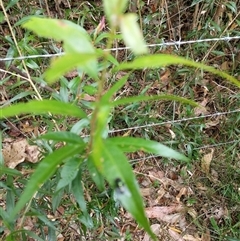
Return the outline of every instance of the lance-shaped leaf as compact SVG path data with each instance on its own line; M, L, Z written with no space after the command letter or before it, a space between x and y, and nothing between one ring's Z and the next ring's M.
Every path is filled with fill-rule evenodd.
M116 197L121 203L124 207L137 221L149 234L153 239L155 239L154 235L151 230L148 220L145 214L143 201L140 192L138 185L136 181L135 176L129 163L129 162L123 152L113 143L111 139L104 140L104 148L101 150L102 154L101 160L102 166L102 173L110 184L115 190Z
M58 166L61 162L69 157L73 156L78 153L82 151L85 146L84 144L83 146L77 145L68 145L59 149L52 153L42 160L33 174L28 182L28 183L23 192L13 211L12 210L11 218L14 219L14 218L24 206L34 195L39 189L43 183L49 179L55 172Z
M117 71L121 70L134 69L154 68L158 68L164 66L176 64L181 64L192 67L199 68L217 75L226 79L234 84L239 87L240 87L240 81L224 72L216 69L210 66L208 66L202 63L198 63L194 61L190 60L180 57L171 55L161 54L154 54L156 55L151 55L143 56L136 58L134 61L120 64L114 69Z
M73 54L67 54L55 60L51 63L51 68L48 69L44 74L44 75L49 83L53 83L57 80L63 75L74 68L79 68L86 72L87 73L95 79L97 79L97 71L94 70L96 69L92 69L92 61L95 61L97 55L93 54L85 54L75 53Z
M91 40L86 30L79 25L67 20L51 19L35 17L31 17L27 22L23 24L23 27L28 29L34 32L39 36L48 38L52 38L58 41L64 41L64 45L63 45L65 52L70 53L94 53L94 49L92 45Z
M120 28L123 36L124 42L125 40L126 45L130 47L134 54L138 55L140 54L144 54L148 52L148 50L139 26L137 22L137 16L134 14L126 14L120 17Z
M103 0L104 11L107 17L110 24L116 26L118 23L118 17L123 14L127 7L128 0L110 0L112 1L107 0Z
M189 161L189 158L188 158L182 154L166 146L155 141L147 140L139 138L129 137L114 137L110 139L112 143L113 143L118 146L119 146L119 148L125 152L133 152L138 151L140 150L145 152L162 156L162 157L171 158L187 162Z
M86 116L85 112L78 107L74 105L72 105L68 103L64 103L59 101L51 100L45 100L39 101L33 100L35 101L30 101L26 103L22 103L3 108L0 111L0 118L5 118L13 116L27 113L38 114L48 113L49 112L53 114L57 114L67 116L72 116L82 118L86 117Z
M133 103L144 101L149 101L166 100L177 101L185 104L189 104L189 105L201 107L195 102L191 100L181 97L173 95L170 95L164 94L162 95L144 96L138 96L128 97L120 99L117 100L112 102L111 104L114 106L124 105L128 104Z
M56 81L59 77L67 71L77 67L81 69L87 73L96 80L98 71L97 57L95 54L94 56L95 50L92 44L91 39L86 30L80 26L72 22L66 20L52 19L43 18L35 17L31 17L27 22L23 24L23 27L33 31L38 35L43 37L52 38L58 41L63 41L63 47L65 52L64 56L57 60L54 60L52 65L50 69L45 73L47 80L52 82ZM91 54L87 56L79 56L79 54Z

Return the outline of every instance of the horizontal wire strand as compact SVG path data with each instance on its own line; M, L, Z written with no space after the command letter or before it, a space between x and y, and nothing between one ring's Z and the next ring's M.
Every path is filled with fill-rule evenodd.
M177 41L165 42L157 44L149 44L145 46L152 48L153 47L175 46L178 47L178 46L188 44L201 43L205 42L224 41L228 42L229 41L236 40L240 39L240 36L231 36L233 37L228 36L228 37L215 38L207 39L203 39L184 41ZM42 58L49 58L61 56L65 54L64 52L59 52L61 53L51 54L37 55L33 55L17 57L0 58L0 61L4 61L21 60L27 59ZM106 49L103 51L112 51L127 50L131 48L129 47L119 47L117 48Z
M234 110L226 112L218 112L206 115L192 117L188 118L184 118L176 120L171 120L163 122L149 124L138 126L131 127L114 130L110 130L109 133L114 133L127 131L140 129L145 128L147 128L159 126L169 124L179 123L199 119L214 117L219 116L236 113L240 113L240 109L236 109L238 110Z
M198 119L209 118L224 115L235 113L239 113L240 109L235 110L226 112L219 112L211 114L196 117L186 118L181 119L149 124L138 126L114 130L110 130L108 134L132 130L135 130L143 128L147 128L169 124L179 123ZM203 39L184 41L177 41L165 42L157 44L153 44L145 45L148 47L153 48L151 47L178 46L188 44L189 44L218 41L230 41L240 39L240 36L231 36L233 37L228 36L228 37L215 38L207 39ZM0 58L0 61L25 60L23 59L45 58L49 58L61 56L65 54L66 53L63 52L54 54L34 55L24 56L18 57ZM210 148L228 144L231 144L239 142L239 140L235 141L231 141L223 143L219 143L211 145L207 145L195 148L192 149L195 150ZM103 51L110 51L127 50L131 48L129 47L121 47L117 48L106 49ZM159 156L152 155L148 157L131 160L132 162L141 160L145 160L150 158L159 157ZM89 135L85 135L81 137L86 137Z
M225 145L230 144L240 143L240 140L233 140L235 141L221 142L223 143L211 144L202 146L195 148L193 148L194 152L196 150L201 150L211 148L217 147ZM131 164L132 163L144 160L147 160L152 158L163 157L160 155L150 155L145 157L133 159L130 160Z

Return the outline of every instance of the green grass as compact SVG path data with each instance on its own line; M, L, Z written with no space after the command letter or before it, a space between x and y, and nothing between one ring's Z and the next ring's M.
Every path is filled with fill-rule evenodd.
M218 116L190 120L195 116L194 107L171 101L132 103L122 107L116 107L110 118L109 129L115 130L136 127L136 129L112 133L111 136L135 136L158 141L184 153L192 160L187 164L165 158L153 157L149 159L140 151L128 156L132 162L141 188L150 187L153 193L157 193L162 185L156 180L151 180L149 172L162 172L171 179L169 174L172 170L191 191L181 198L181 202L190 211L185 213L187 223L193 225L200 237L209 231L212 240L240 240L239 223L240 217L239 203L240 199L239 186L240 179L239 162L239 145L240 123L239 112ZM100 194L87 173L82 173L82 187L86 204L85 214L73 195L69 193L69 186L56 193L55 191L61 177L62 165L50 180L43 185L20 220L15 223L8 223L8 217L0 217L0 231L4 241L8 230L14 234L7 240L27 240L35 235L41 240L57 240L57 235L63 235L66 240L76 240L84 236L89 240L115 240L121 236L126 240L141 240L144 233L119 205L114 199L114 190L106 185L106 191ZM206 113L225 112L239 109L240 102L239 89L219 77L184 66L170 66L162 69L135 71L131 74L128 82L117 94L114 98L145 94L173 94L192 99L199 103L206 99ZM167 43L175 34L178 19L182 23L188 22L198 6L199 10L195 20L196 27L189 25L182 27L180 37L184 40L209 38L223 36L240 35L239 21L233 20L234 27L230 27L230 16L236 17L240 7L238 0L235 8L233 2L226 3L226 9L218 25L213 22L219 6L218 1L203 1L197 4L196 1L173 3L166 1L168 5L159 8L153 13L147 3L142 3L140 19L146 42L157 43L164 39ZM57 130L70 130L73 126L77 127L78 119L46 115L35 116L25 115L0 120L3 141L9 137L14 139L27 138L37 144L41 150L41 156L45 157L59 147L56 143L45 140L36 140L34 135ZM65 77L51 87L52 91L42 87L40 83L46 83L41 74L49 67L49 59L40 58L25 60L29 73L43 99L53 99L71 103L78 103L87 113L91 113L91 101L85 100L82 93L94 96L96 86L91 79L83 75L71 78ZM227 70L229 74L239 78L239 67L235 59L238 42L199 43L183 46L179 50L174 47L150 48L151 53L160 52L169 53L198 60L221 69L223 62L227 61L231 64ZM54 53L61 49L61 44L42 39L14 24L24 17L31 15L47 14L46 6L30 5L26 0L12 6L7 15L17 17L10 20L18 45L23 55ZM0 194L2 201L1 207L5 210L13 209L36 165L22 162L17 168L24 175L2 174L0 181L1 189ZM8 104L24 102L35 98L36 94L29 82L11 74L5 74L0 81L1 88L6 94L0 100ZM83 26L92 34L102 17L98 3L80 4L70 0L72 7L71 11L61 5L63 16ZM0 40L1 56L13 57L18 55L12 36L6 33ZM176 187L170 185L166 189L166 196L153 205L159 206L171 205L179 191ZM201 158L209 152L213 144L214 154L211 163L211 172L207 175L201 168ZM143 125L184 119L189 117L189 120L176 123L137 128ZM21 61L15 60L6 64L12 65L25 72ZM159 239L165 237L168 224L162 223ZM37 127L37 132L27 132L23 125L27 122L32 127ZM149 205L157 199L157 195L144 197L146 204ZM61 17L50 2L48 7L54 16ZM90 129L83 127L79 129L79 135L88 135ZM27 226L31 232L25 233L17 232L19 224L21 228ZM165 82L161 80L166 70L170 72ZM108 87L116 80L109 75ZM4 20L2 32L9 29ZM160 222L155 219L150 219L151 223ZM85 161L82 170L87 170ZM212 46L214 51L207 54ZM106 46L103 40L99 45ZM127 52L129 59L134 57ZM191 210L195 211L194 215L189 214ZM13 125L18 130L13 132Z

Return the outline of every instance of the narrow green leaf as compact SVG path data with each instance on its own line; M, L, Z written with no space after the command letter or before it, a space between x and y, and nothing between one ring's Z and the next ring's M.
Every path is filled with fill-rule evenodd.
M116 191L116 196L121 203L125 208L149 234L154 240L155 237L151 230L148 220L145 214L143 201L134 174L130 165L127 159L121 150L109 140L105 140L104 143L104 147L102 150L102 156L101 160L103 167L102 172L107 180ZM123 191L118 185L118 181L122 182L125 187Z
M88 127L90 122L88 118L84 118L74 124L71 129L70 132L74 133L78 135L80 135L80 134L85 127Z
M27 113L38 114L46 113L50 112L53 114L57 114L66 116L70 116L82 118L86 117L86 115L83 110L82 110L78 107L77 106L62 102L53 100L45 100L39 101L33 100L35 101L30 101L26 103L22 103L3 108L0 111L0 119L3 118L7 118L13 116Z
M12 1L8 1L8 4L5 10L6 11L7 11L12 7L20 1L18 0L10 0Z
M81 170L79 171L78 169L78 172L75 178L72 183L71 190L72 193L76 199L82 212L86 214L87 212L87 207L82 186L82 179Z
M188 162L190 158L188 158L182 154L166 146L155 141L147 140L139 138L129 137L114 137L109 139L110 142L114 144L118 146L119 146L119 148L125 152L133 152L141 150L148 153L159 155L163 157L176 159L179 160Z
M52 211L55 213L61 202L63 197L66 190L64 188L62 189L57 192L56 191L53 193L51 201Z
M127 82L129 75L130 74L126 75L119 80L104 94L103 99L104 103L107 102L105 103L109 103L110 100L115 93Z
M94 49L92 45L90 37L85 29L78 25L72 22L67 20L51 19L36 17L31 17L27 22L23 24L23 27L28 29L34 32L39 36L48 38L52 38L58 41L64 41L64 48L65 52L72 53L94 53Z
M7 174L5 175L16 176L22 176L22 173L15 169L9 168L3 165L0 165L0 175Z
M229 241L240 241L240 239L235 238L233 237L225 236L226 240Z
M40 139L52 140L57 141L63 141L70 144L79 144L84 145L84 142L82 138L78 135L74 133L65 131L61 131L57 132L49 132L45 134L40 136Z
M117 100L111 103L114 106L125 105L130 103L134 103L144 101L151 101L164 100L177 101L182 103L187 104L194 106L199 106L197 103L191 100L181 97L173 95L171 95L163 94L163 95L145 96L138 96L128 97L120 99Z
M198 63L191 60L188 60L184 58L176 56L163 54L155 54L153 55L149 55L136 58L134 61L120 64L114 69L117 70L137 69L152 68L158 68L164 66L176 64L181 64L192 67L199 68L217 75L226 79L237 86L240 87L240 81L224 72L216 69L210 66L208 66L202 63Z
M120 27L123 37L124 40L127 46L129 46L133 52L133 53L137 55L149 53L145 42L143 37L139 26L137 22L137 15L132 13L129 14L125 14L120 17Z
M102 192L103 192L105 188L104 184L105 184L103 176L101 174L96 167L98 167L101 165L97 163L97 166L96 164L93 160L91 156L89 156L87 162L88 169L91 175L92 180L94 181L98 189Z
M97 79L97 68L92 68L96 62L97 56L93 54L83 53L72 53L70 54L66 54L59 58L54 60L51 64L51 66L44 74L44 75L49 83L53 83L56 81L62 76L69 71L75 68L79 68L86 72L87 73L95 79Z
M64 160L80 152L84 147L85 146L75 145L67 145L57 150L49 155L40 162L37 168L31 177L20 198L12 212L11 217L12 220L19 212L24 206L33 196L38 190L44 182L50 178L55 172L59 164Z
M125 12L125 11L127 7L128 0L110 0L112 1L107 0L103 0L104 11L111 25L117 26L117 17Z
M10 220L9 213L5 211L1 206L0 208L0 214L1 220L2 220L4 224L8 229L9 230L13 231L14 227L12 220Z
M68 185L74 180L78 173L80 164L83 161L78 158L70 158L63 166L61 172L61 178L58 183L56 188L56 192L62 188Z
M38 217L44 224L45 225L50 228L56 230L58 229L54 226L54 222L49 220L47 217L37 210L36 209L32 209L31 212L30 212L26 215L32 216L30 217L34 216Z
M32 91L24 91L26 92L22 92L16 95L12 98L4 103L2 106L3 107L7 106L13 102L21 99L27 96L32 95L35 93Z
M24 229L19 229L17 230L13 232L12 232L7 236L6 241L14 241L19 240L19 237L23 237L22 238L25 236L26 239L26 234L33 239L37 241L45 241L45 240L36 235L34 232ZM21 239L22 240L27 240L25 239Z
M79 25L76 24L67 20L51 19L35 17L31 17L27 22L23 24L23 27L33 31L40 36L54 39L58 41L63 41L63 48L66 54L55 61L50 69L46 73L46 78L51 82L53 82L67 71L68 71L76 67L80 67L93 78L97 80L98 66L97 59L95 55L94 56L95 51L91 39L86 30Z

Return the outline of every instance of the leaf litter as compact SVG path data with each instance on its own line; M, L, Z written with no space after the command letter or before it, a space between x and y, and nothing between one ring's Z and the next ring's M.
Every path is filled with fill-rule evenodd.
M24 138L20 138L15 140L8 138L3 141L3 148L2 152L5 165L10 168L14 169L16 166L25 161L33 163L35 163L39 161L39 157L40 153L38 146L34 145L29 145L28 141Z

